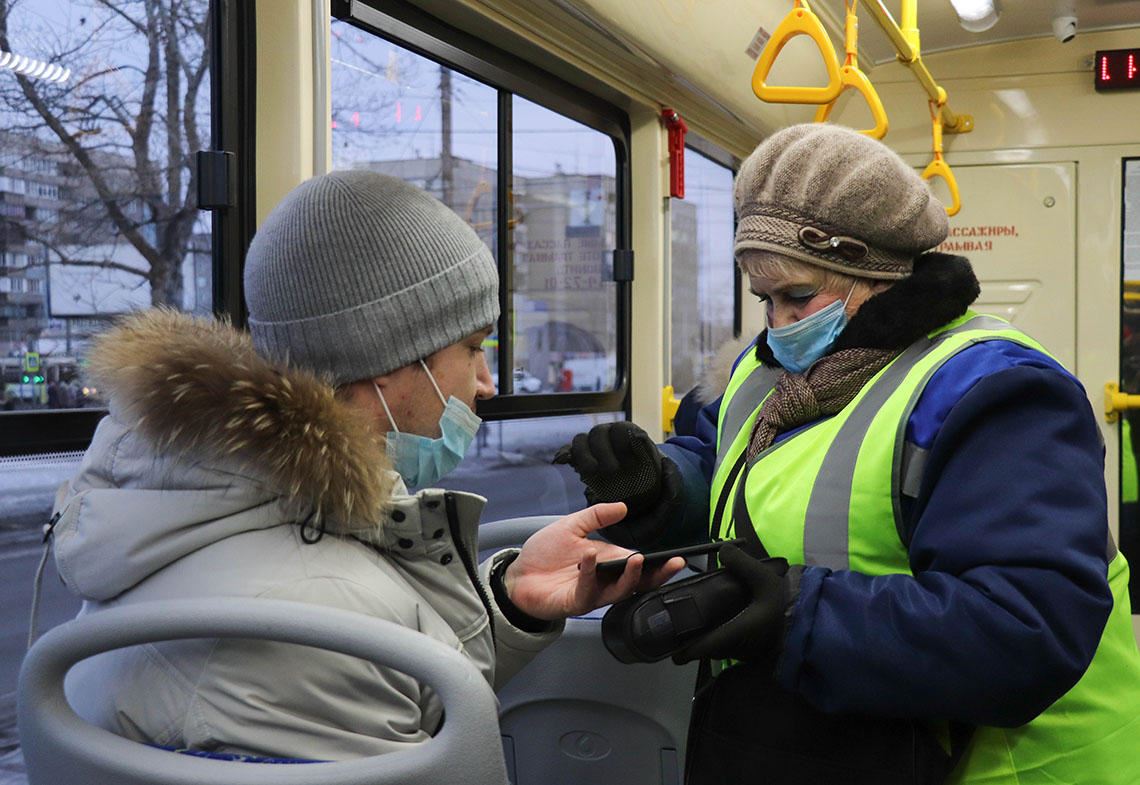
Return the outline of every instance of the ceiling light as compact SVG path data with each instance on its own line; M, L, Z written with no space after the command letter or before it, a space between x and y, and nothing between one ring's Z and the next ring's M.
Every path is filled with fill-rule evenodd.
M957 14L961 25L968 32L982 32L991 28L998 20L1000 13L1000 8L997 0L950 0Z

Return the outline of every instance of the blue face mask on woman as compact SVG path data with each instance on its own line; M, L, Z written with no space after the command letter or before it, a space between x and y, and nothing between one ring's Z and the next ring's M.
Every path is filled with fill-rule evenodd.
M460 463L476 435L482 421L466 404L453 396L445 401L437 384L424 362L419 361L444 407L439 423L442 436L435 439L399 431L379 386L372 382L393 430L387 433L387 453L395 468L409 488L420 488L434 485Z
M820 310L798 321L784 327L769 327L767 334L767 342L778 362L790 373L802 373L828 352L847 324L846 307L854 288L854 283L845 300L837 300Z

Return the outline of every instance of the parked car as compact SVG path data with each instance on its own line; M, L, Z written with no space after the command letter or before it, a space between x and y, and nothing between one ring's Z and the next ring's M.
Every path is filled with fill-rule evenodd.
M541 391L543 387L543 383L540 379L521 368L515 368L512 375L513 381L513 394L528 393L536 393ZM498 376L497 372L492 372L492 378L497 392L502 392L499 386Z

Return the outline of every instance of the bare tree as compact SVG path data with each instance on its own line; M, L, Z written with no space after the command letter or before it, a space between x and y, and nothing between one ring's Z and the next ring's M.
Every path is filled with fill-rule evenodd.
M17 74L0 85L0 103L6 114L8 132L34 136L41 153L57 160L62 181L66 183L65 212L57 222L24 224L21 229L65 263L114 269L141 276L149 283L152 304L182 305L182 263L189 249L196 221L194 153L204 145L198 116L208 68L207 27L208 0L90 0L72 3L73 24L62 30L47 24L20 26L19 40L9 41L20 0L0 0L0 50L15 51L72 68L73 78L60 85ZM121 239L129 243L145 263L146 270L114 259L74 253L76 246L113 245Z

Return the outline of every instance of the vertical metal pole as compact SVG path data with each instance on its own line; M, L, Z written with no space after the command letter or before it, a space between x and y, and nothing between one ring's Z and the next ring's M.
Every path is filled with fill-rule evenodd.
M919 32L917 22L917 0L902 0L900 17L901 19L900 28L903 35L914 51L916 58L921 51L920 47Z
M499 394L513 394L514 340L514 323L513 300L514 239L510 224L513 201L511 197L513 186L512 113L512 94L506 90L498 90L498 158L496 198L497 247L500 279L499 283L500 315L497 333L499 337L498 358Z
M313 89L313 134L312 167L314 176L327 173L331 169L332 163L329 154L331 130L329 77L330 71L329 22L330 24L329 5L327 0L312 0L311 7L312 33Z

